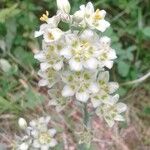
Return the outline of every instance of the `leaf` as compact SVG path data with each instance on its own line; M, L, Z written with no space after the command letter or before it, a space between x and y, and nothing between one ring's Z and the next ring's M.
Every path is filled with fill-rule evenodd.
M119 74L123 77L126 77L128 74L130 69L130 65L127 63L123 61L119 61L118 64L118 70Z
M44 97L40 94L38 92L34 91L31 89L27 89L26 94L26 96L24 102L24 107L31 108L33 108L44 101Z
M16 15L20 12L20 9L17 9L18 4L15 4L9 8L2 9L0 12L0 22L5 22L7 18L8 19L10 17L12 17Z
M142 30L144 35L149 38L150 38L150 26L148 27L146 27Z

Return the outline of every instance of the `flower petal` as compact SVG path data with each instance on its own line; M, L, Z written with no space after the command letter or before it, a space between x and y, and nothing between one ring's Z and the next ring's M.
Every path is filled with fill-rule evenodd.
M52 137L56 134L56 130L54 129L49 129L48 131L51 137Z
M35 53L34 58L40 61L41 62L45 61L46 59L46 58L43 52L40 52L36 54Z
M90 58L92 59L87 60L84 66L86 66L84 67L92 70L93 70L97 68L98 62L95 58Z
M95 99L91 98L91 102L94 108L98 108L96 107L100 106L101 102L100 100Z
M82 92L80 93L76 93L76 99L82 102L87 102L89 98L89 94L86 92Z
M41 79L38 83L38 86L45 86L49 84L47 80L42 79L42 81Z
M113 65L113 61L105 61L104 64L108 69L111 69Z
M100 21L99 19L99 23L98 27L96 27L99 31L104 32L110 25L111 24L107 21L103 19L101 19Z
M119 114L115 116L114 120L119 121L125 121L125 119L121 114L120 116Z
M81 71L83 68L83 67L82 63L77 61L73 59L72 58L69 62L69 63L71 70L77 71Z
M119 84L116 82L109 82L108 85L109 90L109 94L113 94L115 92L117 92L115 91L119 88Z
M99 87L97 83L92 83L89 88L89 90L93 93L97 93L99 91Z
M40 64L41 71L45 71L50 67L52 66L48 63L46 62Z
M55 139L51 139L51 142L49 143L49 147L55 147L57 145L57 141Z
M36 148L40 148L40 144L38 140L34 140L33 143L33 147Z
M53 64L53 68L57 71L61 70L61 69L63 66L63 62L61 61L59 62L54 65Z
M105 120L109 126L109 127L113 127L113 126L115 123L113 119L109 119L105 118Z
M118 104L117 102L117 110L120 114L121 113L127 110L127 105L123 103L119 102Z
M65 86L62 91L62 96L66 97L73 96L74 95L74 91L72 90L73 89L68 86Z

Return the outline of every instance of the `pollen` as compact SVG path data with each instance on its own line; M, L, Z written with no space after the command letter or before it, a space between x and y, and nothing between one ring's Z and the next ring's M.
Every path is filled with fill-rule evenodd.
M102 19L102 17L100 13L100 10L98 8L95 13L93 18L94 20L98 20Z
M46 22L47 22L49 14L49 12L47 10L45 15L44 13L40 18L41 21Z

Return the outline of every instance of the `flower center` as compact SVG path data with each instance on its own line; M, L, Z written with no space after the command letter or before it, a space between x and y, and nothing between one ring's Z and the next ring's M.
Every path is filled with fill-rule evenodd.
M52 33L50 31L48 34L48 39L53 40L54 40L54 37Z
M102 19L102 16L100 15L100 11L101 10L97 9L93 17L93 19L97 21L98 20Z
M49 12L47 10L45 15L44 13L40 18L41 21L46 22L47 22L49 14Z
M39 136L39 142L42 144L46 144L50 143L51 139L50 135L48 133L44 132L45 133L41 133Z

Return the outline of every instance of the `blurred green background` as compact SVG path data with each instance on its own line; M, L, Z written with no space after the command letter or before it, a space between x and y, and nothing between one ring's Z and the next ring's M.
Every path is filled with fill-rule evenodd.
M41 22L39 20L40 16L47 10L50 12L50 16L54 15L57 9L55 0L0 0L0 115L1 117L6 114L14 115L16 118L20 115L29 110L33 110L38 104L43 102L46 99L45 88L39 89L37 85L38 80L37 71L39 67L38 62L33 57L33 52L40 48L38 39L34 39L33 32L38 29ZM111 72L112 79L120 83L120 88L119 92L122 97L121 100L128 104L128 106L136 110L135 115L147 126L150 118L150 103L148 100L150 88L149 80L146 81L139 84L127 85L123 85L128 81L134 80L141 77L150 71L150 0L92 0L96 8L104 9L108 12L106 17L111 23L111 28L106 31L106 34L112 38L112 47L116 50L118 57ZM78 10L80 5L89 1L84 0L70 0L72 8L72 12ZM146 140L146 144L150 142Z

